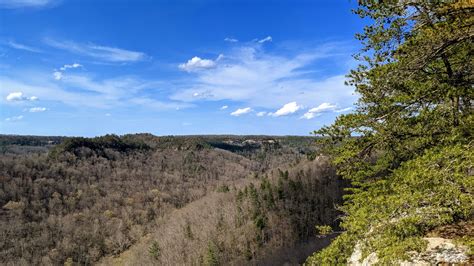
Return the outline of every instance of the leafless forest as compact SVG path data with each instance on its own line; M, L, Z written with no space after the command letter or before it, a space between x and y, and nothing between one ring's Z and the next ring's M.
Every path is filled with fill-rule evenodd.
M320 155L313 137L218 136L158 137L148 134L119 136L111 135L94 138L83 138L0 136L0 264L13 265L89 265L94 264L117 265L164 265L277 264L301 262L319 246L325 245L328 240L316 238L314 226L330 224L337 226L338 211L334 207L341 202L344 182L337 176L324 157Z

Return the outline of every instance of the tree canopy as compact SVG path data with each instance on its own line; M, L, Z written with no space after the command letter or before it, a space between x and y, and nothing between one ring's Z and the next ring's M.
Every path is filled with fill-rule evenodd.
M308 263L344 263L357 243L363 245L367 254L375 251L383 261L384 256L393 260L402 258L405 251L421 247L411 237L419 237L436 226L461 220L473 219L473 200L463 201L465 197L472 199L473 181L472 135L474 126L472 105L473 101L474 4L470 1L361 1L355 13L371 22L356 38L362 42L364 48L354 57L360 61L359 66L348 74L347 84L353 86L360 96L355 113L339 116L334 123L313 133L321 136L340 174L352 181L353 186L342 208L346 214L341 225L347 230L328 249L310 258ZM464 210L457 212L461 207L450 204L441 206L429 201L424 202L416 196L418 192L424 197L438 197L449 193L435 186L454 182L451 195ZM427 224L414 219L407 221L411 212L419 212L422 205L431 209L432 214L449 216L442 221ZM375 230L382 222L395 219L404 222L385 232ZM447 167L442 169L432 165L427 158L438 158ZM402 186L412 189L410 194L400 194ZM414 204L396 202L390 201L391 196ZM436 175L448 170L435 185ZM384 249L374 243L384 238ZM427 169L431 169L430 175L426 176ZM368 238L368 232L380 232L374 233ZM450 159L449 154L457 154Z

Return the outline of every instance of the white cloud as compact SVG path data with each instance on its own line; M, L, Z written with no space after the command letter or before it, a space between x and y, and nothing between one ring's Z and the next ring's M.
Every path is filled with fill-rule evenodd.
M9 47L19 50L22 50L36 53L40 53L42 51L38 49L33 47L18 43L12 40L11 40L6 43Z
M137 97L127 100L128 105L127 106L127 107L131 106L131 104L155 110L170 110L172 109L179 110L183 108L187 108L192 107L192 105L185 103L176 102L170 101L161 101L150 98L143 97L137 96Z
M29 112L34 112L32 113L39 112L43 112L47 110L47 108L43 107L33 107L29 109Z
M312 108L305 113L301 118L310 119L320 115L321 113L331 111L336 111L337 106L333 104L325 102L316 107Z
M224 55L223 54L219 54L215 61L216 63L223 59L224 59Z
M11 102L20 101L34 101L38 99L39 98L35 96L27 97L23 95L23 92L11 92L6 96L6 100Z
M219 56L216 60L216 61L209 59L203 59L199 57L196 56L189 60L185 63L180 64L178 67L182 70L189 72L196 71L202 69L210 69L216 67L216 62L222 58L224 56L220 55Z
M94 58L101 60L112 62L135 62L145 60L147 57L145 53L112 47L104 46L93 44L83 44L70 41L58 41L50 39L45 39L44 41L46 44L56 48L68 51L77 54Z
M352 88L344 85L344 76L333 73L344 73L345 70L333 69L328 73L317 67L317 60L321 59L338 61L342 59L336 55L341 53L337 45L319 46L311 50L302 50L277 54L266 52L262 46L254 42L235 46L226 53L225 60L204 71L199 71L182 79L166 81L143 80L135 76L122 76L111 78L99 78L81 73L68 73L61 76L61 83L54 82L50 72L35 72L26 74L20 71L0 77L0 91L6 92L10 89L24 92L21 97L33 95L39 96L42 100L56 102L79 108L101 108L108 111L112 108L140 108L140 110L172 110L193 107L193 102L212 101L229 104L228 112L235 116L251 113L255 110L276 110L291 101L298 106L310 106L316 102L329 102L344 106L350 106L356 99ZM237 103L242 104L243 108L236 110L232 107ZM284 111L276 111L272 116L282 115ZM0 96L5 99L7 92ZM213 61L222 60L220 56Z
M19 115L19 116L10 117L5 119L7 121L17 121L23 119L23 115Z
M305 106L309 106L317 101L333 102L345 105L353 104L357 98L352 87L344 85L346 68L339 70L331 70L331 74L340 71L341 74L328 75L315 66L315 62L322 59L340 62L342 53L347 58L351 58L349 53L343 53L339 49L344 49L344 45L338 43L325 45L301 52L286 56L269 54L262 48L247 44L233 49L226 53L225 63L218 64L213 68L202 71L197 71L195 75L188 77L181 83L176 83L173 94L169 97L174 100L187 102L200 101L232 101L241 102L253 108L278 108L287 103L289 99ZM313 75L314 72L321 72L327 75ZM192 96L196 92L200 93L200 97Z
M221 107L220 110L224 110L228 108L228 107L229 106L225 105Z
M336 105L329 103L323 103L318 106L310 109L308 112L317 113L328 111L331 111L336 109Z
M340 113L347 112L353 109L352 107L346 107L348 108L338 109L340 110L335 110L335 112Z
M74 64L66 64L61 67L60 68L61 71L55 70L53 73L53 78L56 80L62 80L63 76L63 73L68 69L72 69L76 68L83 67L81 64L77 63L72 63Z
M266 42L272 42L272 37L270 36L268 36L260 40L258 40L258 43L262 44Z
M249 107L245 107L247 108L240 108L230 114L233 116L238 116L249 113L253 110Z
M34 93L40 98L45 101L51 101L65 104L69 106L80 108L97 108L104 109L130 107L135 107L157 111L158 110L173 110L177 108L188 108L195 105L189 103L170 100L158 100L148 95L143 95L143 90L157 90L165 85L164 83L150 80L143 80L130 76L122 76L106 79L95 79L91 77L83 75L70 75L64 76L61 83L54 82L49 78L47 73L41 72L29 73L26 78L23 72L19 72L17 78L13 79L9 77L0 76L0 92L4 91L8 88L22 88L22 99ZM28 97L31 102L38 97Z
M204 91L200 92L195 92L191 95L195 98L198 99L205 99L209 97L212 97L212 93L211 95L209 91Z
M19 101L26 100L26 97L24 97L22 92L11 92L6 98L7 101Z
M238 40L234 38L230 37L228 37L224 39L224 41L232 43L234 43L238 42Z
M35 8L48 6L53 4L57 2L58 1L52 0L0 0L0 8L7 8L11 9L18 8Z
M71 64L65 64L62 68L61 66L60 70L65 71L67 69L71 68L75 68L84 67L80 64L78 63L75 63Z
M291 102L286 104L275 112L271 114L273 115L272 116L278 117L280 116L284 116L295 113L296 112L302 108L302 106L297 104L296 102Z
M300 117L300 118L311 119L320 115L320 113L305 112L307 113L303 114L304 115Z
M260 111L262 112L258 112L256 115L259 117L262 117L266 115L268 113L264 111Z
M59 71L54 71L53 74L53 78L56 80L61 80L63 76L63 73Z

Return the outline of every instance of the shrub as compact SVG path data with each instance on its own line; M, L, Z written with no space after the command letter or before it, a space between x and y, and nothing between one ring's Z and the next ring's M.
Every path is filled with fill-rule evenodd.
M157 241L153 241L148 251L149 255L152 259L157 260L159 259L161 254L161 250L159 245Z

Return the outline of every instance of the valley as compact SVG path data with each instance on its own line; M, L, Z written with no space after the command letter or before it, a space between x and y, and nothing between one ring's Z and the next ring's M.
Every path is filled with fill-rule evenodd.
M20 265L77 263L83 265L97 264L106 265L176 265L191 264L214 265L226 263L232 265L301 263L313 252L328 244L328 239L316 237L315 225L331 225L337 228L339 211L335 207L342 203L343 189L347 184L336 175L327 158L321 155L313 137L227 136L167 136L159 137L149 134L122 135L109 135L93 138L35 137L1 135L0 175L2 179L0 190L0 220L3 239L1 250L2 263Z

